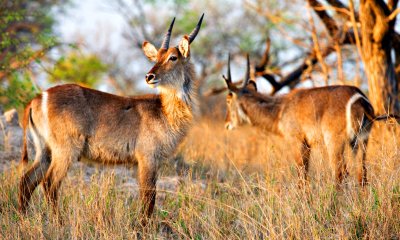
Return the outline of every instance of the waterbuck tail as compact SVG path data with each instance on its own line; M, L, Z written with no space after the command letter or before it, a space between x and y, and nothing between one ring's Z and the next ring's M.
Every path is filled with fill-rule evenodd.
M20 171L23 171L24 167L28 164L28 159L27 140L27 132L29 123L31 120L31 103L30 103L25 107L24 114L22 123L23 133L23 143L21 153L21 159L19 167Z

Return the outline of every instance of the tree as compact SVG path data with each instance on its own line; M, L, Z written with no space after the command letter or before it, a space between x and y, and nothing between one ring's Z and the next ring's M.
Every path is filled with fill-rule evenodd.
M393 61L391 55L393 48L393 36L395 35L394 28L396 17L391 15L396 7L398 0L391 1L387 4L381 0L361 0L360 5L360 15L362 48L362 57L368 77L368 81L370 97L371 102L377 112L384 113L386 109L391 112L398 113L400 108L398 93L398 82ZM399 55L400 51L394 54Z
M69 83L79 83L89 87L93 87L100 79L102 75L108 70L108 66L103 63L97 56L91 54L85 55L78 52L71 52L66 56L58 59L51 70L49 70L49 82L57 82L61 81Z
M37 90L31 80L30 72L25 70L32 62L37 61L45 56L48 51L57 44L56 38L52 33L53 18L49 14L49 10L54 4L62 2L62 0L38 0L34 1L26 0L16 0L14 1L1 1L0 6L0 96L1 94L0 104L4 104L7 107L21 107L29 101L35 94Z
M53 18L49 14L49 9L55 4L61 2L61 0L51 0L53 1L39 0L34 1L26 0L17 0L13 1L2 1L0 4L0 79L3 79L13 72L23 68L36 59L43 57L50 48L56 45L56 39L52 34L51 28L54 22Z
M369 93L369 97L377 113L382 114L388 111L392 113L398 113L400 110L400 106L398 94L398 77L400 74L400 35L394 31L394 27L398 11L395 10L399 0L389 0L387 4L381 0L361 0L359 12L355 12L352 0L349 1L349 8L339 0L327 0L329 6L325 6L317 0L307 0L307 2L325 26L330 38L327 42L326 46L318 51L312 50L301 65L285 76L278 82L273 75L265 72L268 61L268 47L260 64L255 68L255 72L270 82L273 87L273 94L284 86L289 85L293 86L300 82L300 77L306 69L322 61L326 57L333 53L337 47L345 45L355 45L358 52L364 64L364 68L368 79ZM338 17L335 18L328 13L327 9L336 11ZM395 64L390 53L394 50L396 59Z
M49 13L57 4L58 10L65 1L61 0L17 0L15 1L4 1L0 3L0 96L0 103L7 107L22 107L34 97L40 90L34 79L38 71L31 70L39 67L46 75L48 82L52 83L60 81L78 83L88 86L94 86L100 80L103 73L108 70L108 66L102 63L96 55L92 54L84 54L77 49L79 45L64 44L60 42L53 30L53 26L55 22L55 16ZM57 49L57 57L52 56L47 52L56 47ZM60 14L61 11L54 11Z

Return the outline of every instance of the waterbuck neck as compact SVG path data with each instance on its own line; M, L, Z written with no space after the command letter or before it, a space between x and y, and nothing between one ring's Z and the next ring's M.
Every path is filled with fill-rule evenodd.
M257 96L251 95L245 95L240 97L240 103L243 109L249 118L253 125L261 128L273 133L279 134L278 127L278 123L281 116L282 108L282 98L278 97L259 96L259 94L255 95Z
M180 74L182 79L176 79L176 82L183 82L182 86L178 88L160 88L160 92L162 107L162 109L170 126L171 126L173 130L177 130L181 131L186 129L186 128L190 123L195 115L197 115L198 109L197 102L196 93L193 82L194 76L194 72L191 65L191 68L185 71Z

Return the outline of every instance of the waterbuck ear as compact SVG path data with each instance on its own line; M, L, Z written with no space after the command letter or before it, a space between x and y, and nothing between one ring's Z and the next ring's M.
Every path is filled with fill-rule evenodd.
M255 81L254 80L250 80L247 85L246 88L257 92L257 86Z
M156 48L150 43L146 41L144 41L142 47L144 53L150 61L156 62L157 60L157 53L158 53Z
M189 38L187 35L185 35L180 42L178 47L181 54L186 58L190 55L190 51Z

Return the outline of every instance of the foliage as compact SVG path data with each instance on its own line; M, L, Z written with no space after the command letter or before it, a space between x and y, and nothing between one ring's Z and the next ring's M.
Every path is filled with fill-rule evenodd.
M35 59L42 56L39 52L50 48L56 45L57 41L55 37L52 33L52 27L54 20L50 13L50 8L60 1L41 1L18 0L14 1L3 1L0 4L0 65L1 79L6 72L7 74L24 67Z
M25 73L23 74L15 72L10 77L8 82L0 85L0 104L5 106L6 109L12 107L19 108L23 108L38 92L31 80L29 76Z
M103 73L107 71L108 67L95 55L84 55L77 52L71 52L68 56L60 58L55 64L50 74L49 79L50 82L56 82L61 81L69 83L80 83L87 86L94 86L98 81Z
M48 50L57 45L58 41L52 31L54 20L50 10L54 5L62 2L62 0L38 0L34 1L28 0L17 0L13 1L1 1L0 6L0 93L1 97L0 104L5 104L6 107L21 107L25 104L35 95L36 91L26 70L27 66L41 58L46 54Z

